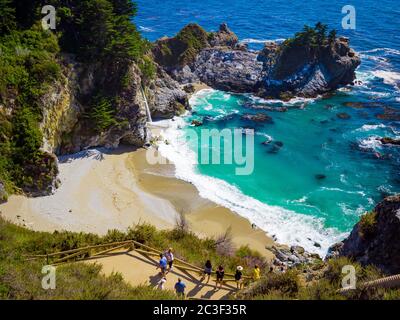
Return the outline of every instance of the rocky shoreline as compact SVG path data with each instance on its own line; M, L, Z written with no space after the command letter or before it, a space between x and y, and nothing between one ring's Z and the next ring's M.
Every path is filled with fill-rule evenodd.
M282 43L268 42L262 51L253 51L248 49L246 45L240 44L237 36L230 30L226 24L222 24L218 32L209 34L198 25L190 24L180 31L175 38L163 38L156 42L153 51L155 61L161 66L176 80L182 84L194 83L200 81L215 89L240 93L250 93L265 98L278 98L286 100L294 96L315 97L352 83L355 79L355 69L360 65L360 57L350 48L348 39L341 37L324 41L316 48L309 46L306 40L297 40L301 37L288 40ZM185 56L185 59L174 59L173 55ZM201 39L196 42L192 39ZM195 43L193 45L188 39Z

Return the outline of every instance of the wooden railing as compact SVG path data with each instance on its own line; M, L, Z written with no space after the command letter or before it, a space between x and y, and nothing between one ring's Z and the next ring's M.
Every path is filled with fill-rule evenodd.
M134 240L126 240L128 241L115 242L89 246L63 251L38 255L27 256L27 260L38 259L46 259L47 264L58 265L65 263L75 262L92 259L124 248L128 248L128 251L133 250L141 254L154 256L158 256L164 252ZM195 272L202 274L204 269L195 265L178 258L174 258L174 267L187 271ZM234 281L234 274L229 273L225 273L226 279L225 277L225 282ZM252 277L244 276L241 278L249 280ZM211 274L215 274L214 270ZM229 279L230 276L233 279Z

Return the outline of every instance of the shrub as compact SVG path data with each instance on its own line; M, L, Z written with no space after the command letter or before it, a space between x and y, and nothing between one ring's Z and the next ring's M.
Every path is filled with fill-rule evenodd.
M112 105L111 99L104 97L96 97L93 105L86 117L94 123L94 129L99 132L103 132L110 127L119 124L115 117L115 110Z
M150 80L155 78L157 69L153 61L150 57L146 56L144 56L142 60L139 64L139 67L145 79Z
M359 236L362 238L367 239L374 235L376 227L377 219L377 214L375 211L371 211L364 214L361 218L359 222L358 227Z
M241 298L250 299L254 299L255 297L264 296L272 293L276 294L278 291L280 295L287 297L294 298L298 293L300 284L299 283L298 275L296 270L290 270L286 272L277 274L275 273L270 273L263 277L257 282L251 285L249 288L245 289L241 295L240 294Z

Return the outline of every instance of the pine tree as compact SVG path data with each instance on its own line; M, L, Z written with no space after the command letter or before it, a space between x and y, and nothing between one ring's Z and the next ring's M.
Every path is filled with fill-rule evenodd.
M0 0L0 35L2 35L6 33L8 33L16 28L15 8L13 6L11 2L11 0Z

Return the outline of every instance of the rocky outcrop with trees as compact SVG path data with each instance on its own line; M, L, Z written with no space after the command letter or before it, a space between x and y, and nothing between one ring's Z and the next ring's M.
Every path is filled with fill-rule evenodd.
M341 37L337 38L334 29L327 35L327 26L319 23L314 28L305 26L303 31L280 44L272 42L266 43L264 49L258 52L249 50L238 42L235 34L229 30L226 24L222 24L219 31L214 33L208 33L198 25L190 24L180 31L176 37L170 38L164 38L156 42L153 52L156 61L175 79L182 84L201 81L212 87L217 89L243 93L251 93L266 98L276 98L287 99L294 96L314 97L352 83L355 78L355 69L360 65L360 59L354 51L350 48L348 39Z

